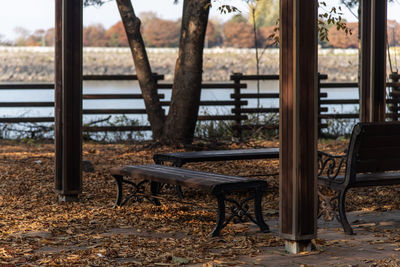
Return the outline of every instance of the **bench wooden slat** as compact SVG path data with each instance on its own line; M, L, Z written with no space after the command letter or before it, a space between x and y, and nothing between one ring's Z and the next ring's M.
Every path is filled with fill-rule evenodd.
M356 162L355 165L355 170L360 173L369 172L379 172L392 171L399 170L400 164L400 159L395 159L385 158L380 160L376 159L362 160Z
M365 136L382 136L386 135L391 136L400 135L400 133L399 122L386 122L382 123L370 123L369 124L363 123L362 129L363 131L362 135ZM378 128L377 126L379 124Z
M235 184L239 183L245 185L245 183L259 183L260 181L243 177L223 175L211 173L208 173L197 171L180 168L171 167L163 165L140 165L138 166L126 166L118 168L113 168L110 172L114 175L128 176L135 179L148 179L155 182L179 185L182 186L188 186L201 189L212 190L216 185L227 184Z
M399 184L400 177L400 173L399 172L395 172L393 173L383 173L375 174L377 173L357 174L356 176L356 180L357 182L354 187L376 186L385 186Z
M386 147L395 145L396 146L400 146L400 140L399 135L395 134L391 136L389 132L388 135L372 136L360 136L359 140L361 144L368 144L368 147ZM364 147L359 148L363 150Z

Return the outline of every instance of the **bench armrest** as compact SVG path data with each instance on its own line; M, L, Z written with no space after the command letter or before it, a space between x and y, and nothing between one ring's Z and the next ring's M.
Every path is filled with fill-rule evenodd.
M346 152L346 155L333 155L325 152L319 151L318 152L318 176L322 176L329 179L330 180L335 180L335 179L338 175L342 169L342 167L346 165L347 154Z

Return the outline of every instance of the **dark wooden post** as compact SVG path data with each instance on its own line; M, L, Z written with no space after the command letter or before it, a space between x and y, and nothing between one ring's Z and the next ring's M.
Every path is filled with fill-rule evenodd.
M286 250L291 253L297 253L311 250L311 239L315 238L317 230L316 221L316 187L317 115L318 100L317 61L317 0L281 0L280 19L280 140L280 234L286 241Z
M360 108L360 122L366 122L370 121L370 92L371 88L370 84L371 52L371 0L360 0L360 53L359 59L360 63L359 78L359 86Z
M55 0L56 16L56 32L55 65L55 142L55 188L58 193L59 201L73 201L77 200L82 188L82 172L81 168L82 152L82 136L81 132L82 116L82 7L82 0Z
M386 107L386 63L387 31L387 0L372 0L372 29L371 60L372 64L371 73L371 84L372 88L371 93L371 121L376 122L380 122L385 121Z
M361 49L360 61L361 65L360 70L360 120L376 122L385 120L386 106L385 107L386 84L386 43L387 37L386 33L387 7L387 0L361 0Z

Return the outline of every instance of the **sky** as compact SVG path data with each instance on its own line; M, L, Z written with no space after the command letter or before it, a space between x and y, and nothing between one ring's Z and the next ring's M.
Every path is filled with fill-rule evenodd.
M2 35L3 39L12 40L16 37L15 28L22 27L32 32L37 29L46 29L54 27L54 0L0 0L0 35ZM155 12L161 18L174 20L181 17L182 7L182 0L176 5L173 4L173 0L134 0L133 4L136 14L149 11ZM88 7L84 9L84 25L88 25L97 23L101 23L107 28L111 26L120 20L119 13L115 1L111 1L100 7ZM231 4L239 7L243 14L247 15L246 7L244 1L240 0L213 0L214 7L223 4ZM390 4L388 11L388 18L400 21L400 0L396 0L394 4ZM228 15L219 14L218 10L215 7L211 9L210 17L218 19L222 21L229 19ZM345 9L345 18L350 21L355 21L355 17ZM327 0L326 2L330 4L337 4L338 0Z

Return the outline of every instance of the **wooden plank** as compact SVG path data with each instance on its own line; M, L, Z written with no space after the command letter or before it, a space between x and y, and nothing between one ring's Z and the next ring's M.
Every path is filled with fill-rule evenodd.
M151 131L151 127L149 126L84 126L86 127L82 127L82 131L85 132L99 132L118 131Z
M332 82L325 82L320 84L320 87L323 88L356 88L358 87L358 83L350 82L342 82L338 83Z
M83 78L83 80L92 81L112 81L131 80L138 80L138 79L137 75L84 75ZM153 73L153 77L158 80L162 80L164 79L164 75L159 75L155 73Z
M243 94L231 94L230 97L233 98L247 98L251 99L258 98L279 98L279 93L262 93L258 94L254 93L245 93L247 94L241 93Z
M235 87L236 86L232 83L204 83L206 84L202 84L201 87L203 89L234 89ZM158 85L159 90L160 89L172 89L172 84L160 83ZM243 84L243 83L238 86L241 88L247 88L247 84Z
M235 120L237 117L234 115L210 115L206 116L198 116L198 121L209 121L214 120L212 121L219 120ZM240 117L241 120L245 120L249 117L243 115L243 116Z
M211 191L214 186L222 184L241 184L244 188L246 183L251 183L255 181L244 177L223 175L211 173L208 173L180 168L172 167L161 165L144 165L140 166L127 166L111 169L111 173L114 175L128 176L134 179L146 179L161 183L173 184L183 186L188 186L194 188Z
M63 188L63 176L62 172L63 166L63 151L62 112L62 103L63 81L63 38L62 33L63 23L62 16L63 4L63 0L55 0L55 67L55 85L54 83L55 91L54 93L55 97L55 112L54 110L55 116L54 120L55 124L55 128L54 133L55 137L55 177L54 179L56 192L61 192Z
M231 106L236 104L236 102L231 100L226 100L217 101L211 100L209 101L200 101L200 106ZM161 105L164 106L169 106L171 102L169 101L161 101ZM237 102L241 105L247 105L248 103L249 102L244 100Z
M83 99L88 100L108 99L143 99L142 95L140 94L85 94L84 96L83 94ZM166 98L165 97L165 95L163 94L159 94L159 98L162 99Z
M357 99L325 99L327 100L322 100L320 101L321 105L334 104L336 105L341 104L359 104L359 100Z
M259 98L267 98L265 99L274 98L279 98L279 93L259 93L261 94L253 93L244 93L240 94L231 94L230 97L233 98L237 98L235 97L242 98L246 98L250 99ZM322 98L326 98L327 97L327 93L320 93L320 97Z
M54 107L54 102L0 102L0 107Z
M45 122L54 122L54 118L52 117L9 117L7 118L0 118L0 122L3 123L28 123Z
M241 113L279 113L279 108L242 108L240 109ZM328 110L328 108L320 108L320 112L327 112ZM232 113L236 112L236 109L231 109Z
M14 83L4 84L0 83L0 90L30 90L34 89L35 90L45 90L54 89L54 84L52 83L30 83L32 84L24 83Z
M379 159L373 160L361 160L357 161L355 165L356 167L356 171L359 172L381 172L386 171L399 170L400 159L396 158L391 158L389 157L382 160L377 160Z
M279 80L279 75L245 75L241 73L234 73L234 74L230 76L230 80L236 80L234 79L245 80ZM320 74L318 75L319 79L323 80L328 78L328 75L324 74Z
M380 135L370 136L360 136L359 141L361 145L361 149L367 146L364 145L368 143L368 147L380 147L397 146L400 142L399 134L394 133L396 134L390 135L386 135L378 136Z
M279 148L261 148L259 149L248 149L226 150L199 151L189 152L163 153L154 155L153 158L155 162L160 161L165 161L174 162L181 161L183 164L191 162L217 161L236 160L243 160L266 159L279 159Z
M319 118L326 119L347 119L358 118L359 116L359 115L355 113L353 114L342 114L339 113L335 114L321 114L320 113Z
M146 110L144 109L87 109L83 110L83 112L84 115L95 114L147 114Z

